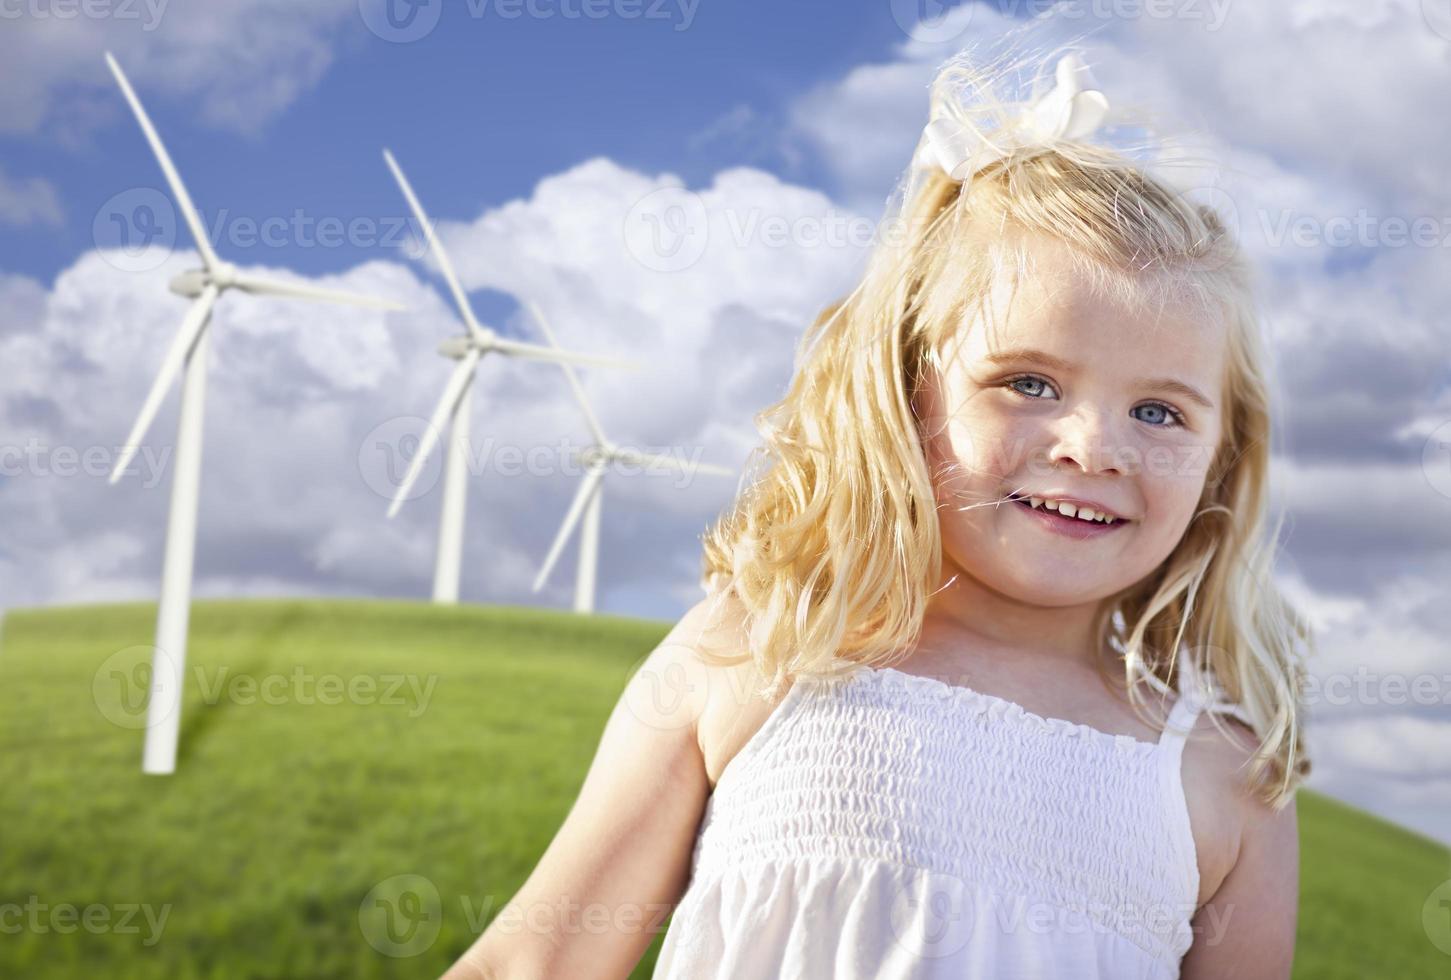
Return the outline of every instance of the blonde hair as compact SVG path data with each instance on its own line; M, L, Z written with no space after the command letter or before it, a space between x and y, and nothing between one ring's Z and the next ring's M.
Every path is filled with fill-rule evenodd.
M1031 268L1031 238L1041 234L1066 245L1075 267L1098 290L1136 309L1186 302L1228 323L1228 351L1221 438L1191 523L1172 552L1146 579L1104 601L1095 628L1123 664L1122 681L1138 711L1139 681L1163 692L1177 687L1184 657L1198 683L1216 684L1259 738L1250 775L1259 797L1278 810L1310 771L1302 736L1303 651L1312 641L1308 626L1270 582L1276 535L1268 530L1271 403L1250 268L1216 211L1186 199L1122 153L1080 141L1060 141L1048 147L1012 150L960 184L937 169L905 179L895 233L880 240L854 293L823 311L800 341L793 380L784 398L754 416L764 444L752 453L759 470L703 539L706 590L729 589L745 608L749 651L726 662L751 659L774 691L796 674L830 675L858 664L885 667L916 640L943 567L933 479L911 399L948 338L978 308L996 273ZM995 91L1019 65L976 67L966 52L941 68L933 87L934 104L989 138L1017 107ZM962 90L977 98L965 109Z

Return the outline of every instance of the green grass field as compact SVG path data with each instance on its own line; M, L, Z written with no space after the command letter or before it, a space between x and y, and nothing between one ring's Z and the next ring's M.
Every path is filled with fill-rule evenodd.
M526 878L573 801L607 716L635 665L667 631L664 623L494 607L437 608L420 602L280 601L199 602L193 607L180 762L174 777L142 776L140 691L154 626L154 606L137 604L9 612L0 640L0 978L314 978L437 977ZM1451 871L1446 848L1306 791L1300 799L1303 880L1296 976L1305 978L1446 977L1451 962L1429 942L1420 917L1428 895ZM634 974L648 977L659 937Z

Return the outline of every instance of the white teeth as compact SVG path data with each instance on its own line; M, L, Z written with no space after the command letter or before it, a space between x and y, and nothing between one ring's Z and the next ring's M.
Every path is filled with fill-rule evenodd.
M1112 517L1105 513L1099 513L1090 508L1080 508L1070 503L1036 497L1029 497L1028 501L1033 508L1040 508L1058 512L1063 516L1091 522L1110 524L1115 523L1117 519Z

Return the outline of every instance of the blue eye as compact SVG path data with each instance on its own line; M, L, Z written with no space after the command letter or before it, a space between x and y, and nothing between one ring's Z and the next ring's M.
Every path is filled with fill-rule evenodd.
M1185 417L1178 411L1167 404L1150 402L1135 408L1157 410L1170 420L1171 424L1165 425L1163 421L1157 422L1148 419L1141 419L1149 424L1167 427L1182 427L1185 423Z
M1044 392L1052 390L1050 383L1040 376L1025 374L1009 378L1002 382L1002 386L1025 398L1038 399L1045 397ZM1147 408L1162 414L1145 418L1135 415L1138 419L1152 426L1170 428L1187 426L1187 420L1181 412L1171 406L1161 402L1151 402L1135 407L1134 412Z
M1015 386L1022 384L1036 384L1046 388L1048 385L1045 379L1036 376L1028 375L1024 375L1009 379L1003 384L1019 394L1031 398L1040 398L1041 394L1034 394Z

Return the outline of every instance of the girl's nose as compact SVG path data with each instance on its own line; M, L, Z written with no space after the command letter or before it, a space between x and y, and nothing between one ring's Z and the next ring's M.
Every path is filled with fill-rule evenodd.
M1053 437L1050 441L1049 459L1055 467L1076 467L1086 474L1124 474L1121 453L1121 434L1107 411L1087 406L1081 406L1073 412L1063 416L1052 424Z

